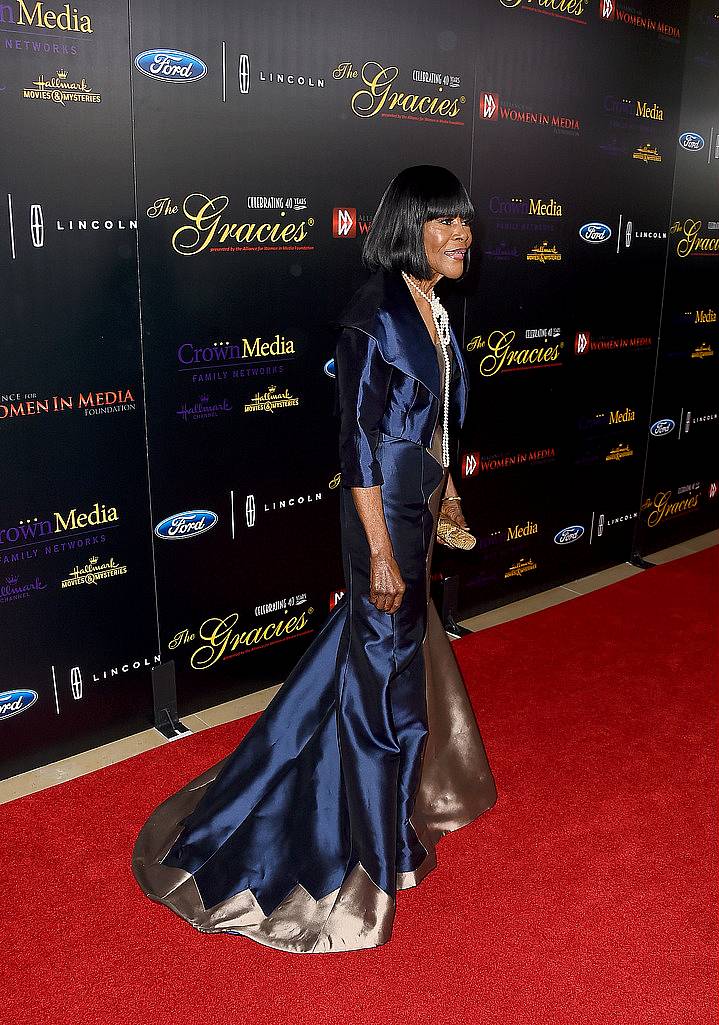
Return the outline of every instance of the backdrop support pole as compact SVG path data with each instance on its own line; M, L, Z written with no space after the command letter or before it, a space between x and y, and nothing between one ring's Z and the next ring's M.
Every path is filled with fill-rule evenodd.
M442 578L442 602L441 617L445 630L455 636L461 636L471 633L469 629L458 624L455 617L458 605L459 575L455 575Z
M173 659L165 663L153 667L151 671L153 692L154 712L154 728L164 737L169 740L175 740L193 733L179 718L177 707L175 668Z

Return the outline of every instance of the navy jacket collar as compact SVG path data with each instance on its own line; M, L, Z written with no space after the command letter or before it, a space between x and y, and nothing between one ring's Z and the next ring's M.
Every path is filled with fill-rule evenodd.
M372 275L364 285L359 288L336 321L338 325L358 328L376 339L386 360L396 366L407 375L418 380L439 399L440 395L439 368L434 344L407 285L399 272L379 270ZM460 374L459 391L459 406L463 417L468 387L467 374L463 358L454 332L451 328L451 342Z

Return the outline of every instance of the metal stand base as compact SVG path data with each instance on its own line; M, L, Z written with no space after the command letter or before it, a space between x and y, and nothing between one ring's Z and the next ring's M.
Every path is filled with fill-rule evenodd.
M654 568L657 564L647 561L637 553L631 556L627 561L627 563L642 569Z
M176 740L189 735L193 732L179 719L177 707L175 671L174 660L156 666L151 671L154 708L154 727L166 740Z

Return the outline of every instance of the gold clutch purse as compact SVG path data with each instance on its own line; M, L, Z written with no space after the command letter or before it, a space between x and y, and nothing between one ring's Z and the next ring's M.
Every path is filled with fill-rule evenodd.
M437 537L441 538L447 545L453 548L464 550L470 550L474 548L476 544L476 539L470 532L465 529L460 527L444 514L440 512L437 525Z

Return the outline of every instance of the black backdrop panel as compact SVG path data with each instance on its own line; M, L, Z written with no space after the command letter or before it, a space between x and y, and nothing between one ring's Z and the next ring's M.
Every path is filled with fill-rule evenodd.
M149 669L158 652L149 521L143 390L141 370L126 8L89 4L80 11L90 32L65 29L61 18L28 24L18 4L2 5L2 99L5 143L2 160L2 329L0 376L0 445L2 453L2 522L0 526L0 614L3 638L0 713L4 773L9 774L136 730L145 723L151 707Z
M479 543L472 553L436 552L435 578L460 577L460 615L487 609L709 530L717 524L716 410L718 27L709 1L635 3L502 1L394 4L176 2L26 6L0 4L0 95L9 145L2 154L0 440L3 463L0 608L4 633L0 726L5 776L134 730L150 721L150 666L173 658L182 713L280 682L319 629L344 585L339 550L337 423L333 415L332 320L361 281L360 247L383 189L400 167L423 162L447 165L467 183L477 208L470 274L456 289L442 288L472 373L471 403L454 472Z

